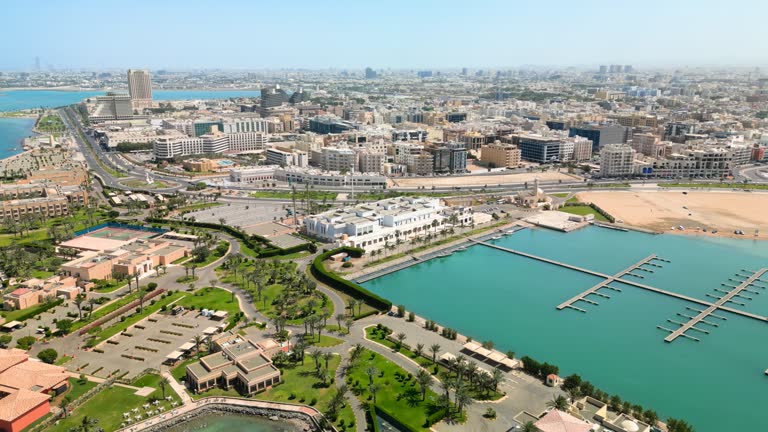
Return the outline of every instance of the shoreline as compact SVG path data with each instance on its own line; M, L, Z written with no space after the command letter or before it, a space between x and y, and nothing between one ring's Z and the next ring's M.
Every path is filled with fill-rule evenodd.
M100 91L104 92L111 91L127 91L127 89L101 88L87 88L72 86L62 86L58 87L4 87L0 88L0 93L7 91L49 91L72 92L83 92ZM153 88L153 91L260 91L261 89L252 87L242 88L212 87L214 88Z

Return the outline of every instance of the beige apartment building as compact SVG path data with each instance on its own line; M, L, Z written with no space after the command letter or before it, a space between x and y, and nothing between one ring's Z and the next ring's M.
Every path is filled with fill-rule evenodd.
M491 144L481 147L481 161L488 163L491 167L517 167L521 161L521 150L514 145L501 143L497 141L496 143Z

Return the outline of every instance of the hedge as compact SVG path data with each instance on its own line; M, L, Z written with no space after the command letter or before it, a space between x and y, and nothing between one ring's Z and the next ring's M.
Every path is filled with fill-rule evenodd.
M387 422L391 423L394 427L403 432L418 432L417 430L405 424L400 421L391 413L384 409L379 405L375 405L375 413L384 418Z
M444 419L448 413L446 409L442 408L428 416L426 421L424 427L428 428Z
M359 320L379 313L379 311L377 310L371 310L359 315L354 317L354 320Z
M173 225L184 225L223 231L245 243L245 245L256 252L260 258L287 255L310 249L312 244L306 243L290 247L285 249L274 246L270 240L264 237L255 234L250 236L238 229L230 226L214 223L191 221L186 221L170 220L158 218L146 218L147 223L155 223ZM255 239L258 244L254 244Z
M323 262L331 256L340 253L345 252L354 257L359 257L363 255L364 250L359 248L343 247L331 250L325 252L314 259L311 269L313 276L324 283L355 298L360 298L373 307L382 310L389 310L392 306L391 302L371 292L359 285L351 281L345 279L325 269Z
M58 299L52 302L46 303L36 308L31 308L27 311L19 315L14 319L17 321L23 321L30 318L42 313L57 306L61 305L64 301L64 299Z
M366 412L366 416L371 426L370 432L380 432L379 424L377 420L375 404L369 403Z

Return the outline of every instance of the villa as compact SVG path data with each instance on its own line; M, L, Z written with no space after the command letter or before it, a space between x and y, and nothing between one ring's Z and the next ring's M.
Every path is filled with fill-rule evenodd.
M439 229L452 221L456 225L468 225L472 223L472 215L467 208L454 208L443 206L438 198L412 197L397 197L333 210L305 218L304 227L307 234L325 241L331 242L336 246L348 246L365 248L367 250L376 250L398 241L436 233Z
M187 366L186 373L186 386L197 393L203 392L214 387L220 387L226 389L235 388L241 393L247 395L262 391L280 382L281 378L280 370L273 365L271 359L282 347L276 341L269 339L255 342L233 333L225 333L211 341L213 353L202 358L196 363Z
M60 394L67 389L69 376L64 368L29 359L29 355L25 351L17 349L0 349L0 430L10 432L20 431L50 412L50 405L49 401L51 396Z

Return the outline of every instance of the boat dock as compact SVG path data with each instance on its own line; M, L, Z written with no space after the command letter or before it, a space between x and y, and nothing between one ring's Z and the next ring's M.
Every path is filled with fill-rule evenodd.
M610 298L609 296L596 292L600 289L603 288L610 283L615 281L625 275L656 258L655 254L647 257L622 271L614 275L607 278L603 281L557 306L557 310L561 310L572 305L574 303L581 300L590 303L597 304L596 302L586 299L586 296L593 294L606 298Z
M751 285L765 273L768 269L762 268L749 277L739 285L723 296L713 304L704 310L684 324L675 322L681 326L678 329L674 331L663 340L666 342L672 342L678 337L683 336L686 331L690 329L698 330L706 333L708 333L694 326L700 322L708 323L704 319L717 309L722 307L726 303L730 301L734 297Z
M725 306L726 301L712 303L707 301L658 288L652 286L591 270L583 268L573 265L515 250L476 240L470 239L471 242L511 253L517 255L566 268L610 280L616 282L686 301L698 304L707 308L715 306L713 311L717 309L763 322L768 322L768 317ZM750 285L757 283L768 283L753 276L748 279ZM620 292L620 289L607 284L597 284L605 288ZM665 263L671 262L666 259L658 257L654 255L652 259ZM582 298L587 291L596 290L594 286L592 288L578 295L577 298ZM725 319L724 317L716 316L710 312L708 315L719 318ZM745 280L744 286L740 291L748 286ZM643 260L645 264L650 264L649 261ZM639 265L636 264L628 269L634 268ZM570 309L578 309L571 306ZM763 271L768 271L768 269L763 269ZM697 309L696 312L702 312ZM734 295L738 293L734 291Z

